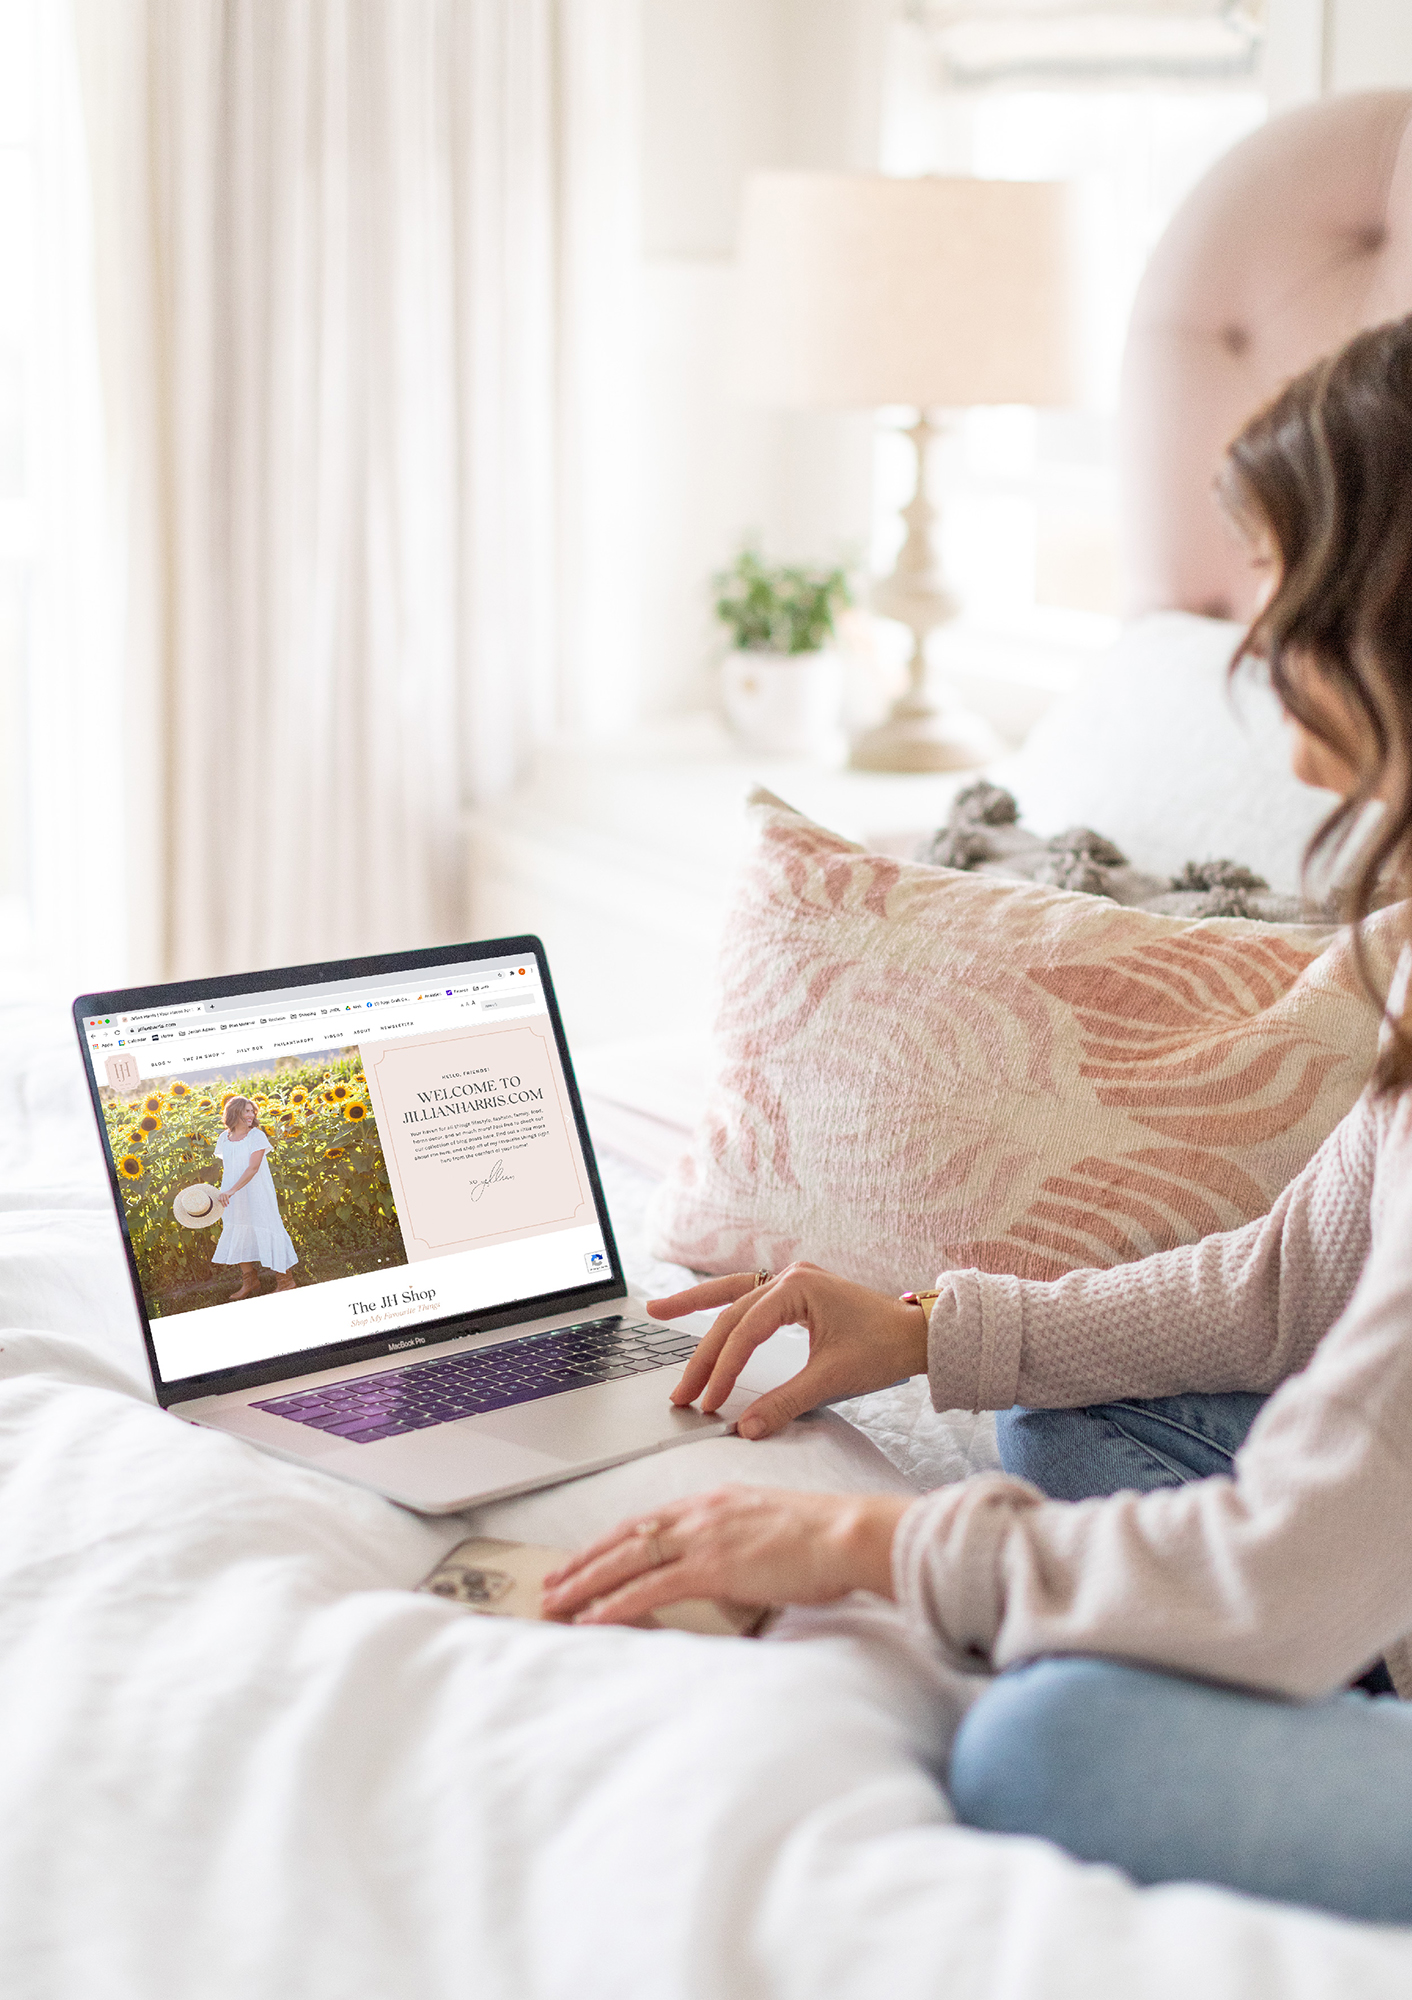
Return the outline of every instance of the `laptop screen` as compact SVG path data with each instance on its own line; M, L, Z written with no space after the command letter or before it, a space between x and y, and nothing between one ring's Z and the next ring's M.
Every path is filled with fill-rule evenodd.
M501 1325L538 1300L547 1311L612 1292L615 1258L580 1132L537 955L513 942L493 956L193 999L191 986L151 994L157 1005L80 1014L106 1145L161 1385L180 1384L289 1357L312 1369L325 1348L332 1362L427 1344L426 1329L449 1319Z

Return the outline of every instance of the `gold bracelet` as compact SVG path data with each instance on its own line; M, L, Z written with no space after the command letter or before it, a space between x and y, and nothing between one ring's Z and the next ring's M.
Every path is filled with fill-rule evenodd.
M907 1291L899 1295L901 1302L921 1307L929 1327L932 1308L940 1294L940 1290L927 1290L922 1292Z

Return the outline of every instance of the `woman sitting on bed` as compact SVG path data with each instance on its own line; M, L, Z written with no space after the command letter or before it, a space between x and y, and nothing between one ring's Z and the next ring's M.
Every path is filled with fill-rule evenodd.
M1241 1229L1118 1268L1039 1283L969 1272L945 1274L938 1293L893 1300L804 1264L771 1279L723 1277L655 1305L662 1317L725 1304L674 1394L717 1408L753 1349L784 1324L807 1325L811 1360L799 1377L753 1404L738 1429L763 1438L809 1407L926 1371L938 1409L968 1405L983 1380L1019 1385L999 1434L1005 1473L971 1478L914 1501L731 1488L664 1506L654 1522L625 1524L550 1578L549 1615L613 1623L687 1596L772 1604L829 1602L859 1587L897 1600L959 1664L1002 1673L970 1708L954 1744L950 1790L968 1824L1042 1835L1148 1882L1196 1878L1383 1921L1412 1922L1412 1706L1378 1694L1412 1690L1412 1022L1404 948L1371 1086L1267 1216ZM1352 899L1357 923L1381 884L1412 891L1412 320L1364 334L1290 385L1233 443L1224 480L1229 504L1270 571L1268 594L1241 651L1263 657L1290 721L1296 775L1345 799L1314 845L1346 833L1370 800L1383 803Z

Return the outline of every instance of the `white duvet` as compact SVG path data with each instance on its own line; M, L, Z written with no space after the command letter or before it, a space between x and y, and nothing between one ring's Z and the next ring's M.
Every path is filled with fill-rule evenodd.
M12 1009L0 1023L11 1058L0 1079L0 1711L5 1729L0 1829L0 1989L7 1999L240 1995L305 2000L474 1995L478 2000L922 1996L1340 2000L1412 1993L1412 1934L1337 1922L1199 1888L1136 1891L1112 1871L1078 1866L1044 1844L978 1835L952 1826L939 1777L959 1690L883 1611L796 1620L790 1644L572 1630L477 1619L407 1589L467 1525L431 1521L165 1416L147 1398L132 1310L66 1029L58 1010ZM947 1427L899 1396L860 1413L888 1456L832 1416L801 1427L774 1452L722 1439L480 1514L478 1526L551 1538L673 1484L750 1467L751 1476L848 1481L949 1476L986 1458L984 1426Z

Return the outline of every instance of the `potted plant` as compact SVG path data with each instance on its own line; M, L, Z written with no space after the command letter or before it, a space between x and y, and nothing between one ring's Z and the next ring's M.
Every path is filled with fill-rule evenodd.
M723 666L723 692L726 715L737 734L758 748L784 754L811 754L830 747L838 727L843 688L842 664L833 646L836 613L853 601L843 567L769 566L754 547L746 546L730 567L714 575L715 613L730 635L731 647Z

